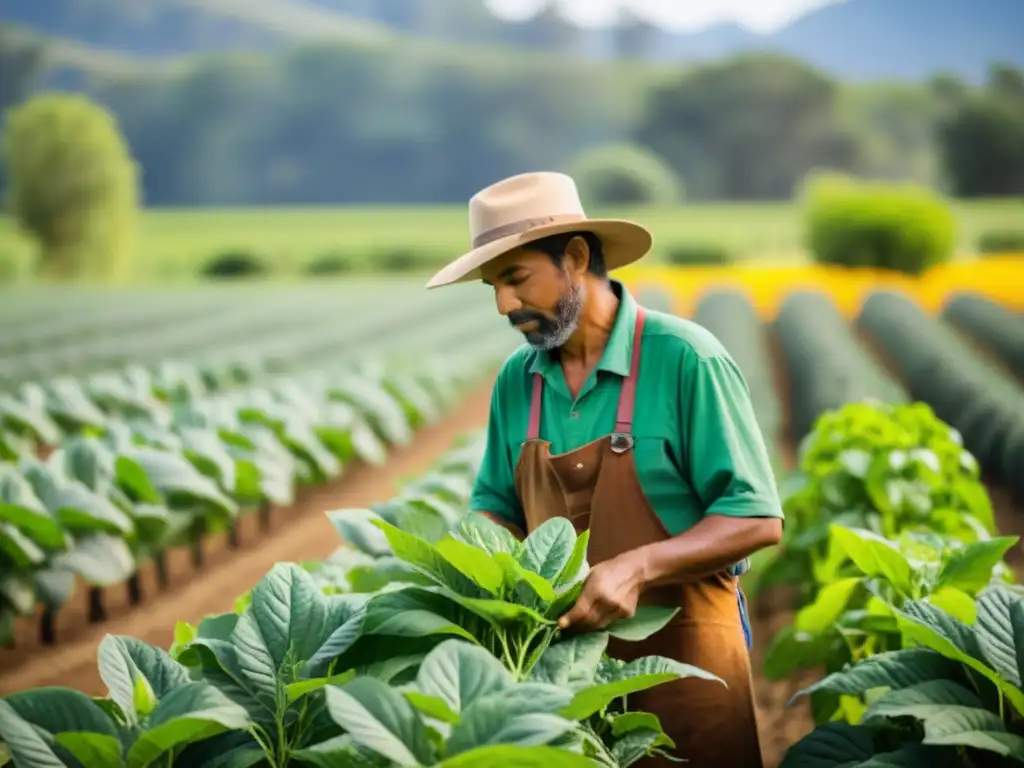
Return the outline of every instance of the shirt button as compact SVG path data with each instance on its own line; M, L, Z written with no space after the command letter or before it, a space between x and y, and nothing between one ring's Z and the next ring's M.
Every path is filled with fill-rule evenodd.
M578 419L579 417L579 412L574 410L575 411L571 411L570 416L570 418L574 419Z

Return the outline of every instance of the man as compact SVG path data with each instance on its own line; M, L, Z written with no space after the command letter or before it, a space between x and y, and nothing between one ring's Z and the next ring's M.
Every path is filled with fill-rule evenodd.
M782 513L765 445L753 413L746 384L727 352L709 332L686 320L639 307L622 284L608 277L607 271L638 260L650 250L652 236L635 222L587 219L572 179L562 174L534 173L511 177L479 192L469 203L473 250L443 268L427 287L480 279L493 290L499 313L523 333L527 343L510 356L498 374L492 398L486 449L470 505L521 537L555 515L569 518L578 530L590 530L588 559L592 567L579 600L560 622L569 631L597 630L649 603L682 608L668 627L641 643L612 642L608 653L623 660L654 654L693 664L720 676L728 686L698 678L672 682L630 699L632 707L654 713L676 745L675 753L696 768L761 768L745 622L734 566L758 550L781 540ZM647 758L641 766L670 765L667 760Z

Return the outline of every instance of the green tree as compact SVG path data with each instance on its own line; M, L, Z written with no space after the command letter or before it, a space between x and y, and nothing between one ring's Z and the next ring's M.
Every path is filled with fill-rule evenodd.
M80 95L40 94L8 112L0 152L9 179L8 206L15 218L39 243L41 274L54 280L81 277L96 279L117 279L125 276L133 256L138 203L138 170L113 116L104 108Z
M962 197L977 197L1024 194L1024 121L1024 72L1001 65L993 65L985 88L975 91L962 91L949 98L938 124L937 134L939 153L953 192Z
M861 150L859 140L839 119L839 85L805 63L775 54L751 54L697 68L672 81L653 89L635 135L636 140L657 152L684 178L693 197L708 199L788 199L801 178L815 167L856 171Z

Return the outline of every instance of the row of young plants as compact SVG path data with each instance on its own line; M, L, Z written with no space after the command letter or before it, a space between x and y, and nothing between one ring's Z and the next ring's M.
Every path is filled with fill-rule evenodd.
M907 397L900 384L892 379L878 364L860 341L827 295L820 292L798 292L787 297L774 322L774 328L787 373L787 386L790 404L790 421L794 436L799 440L811 431L816 420L824 413L848 403L870 398L885 402L905 402Z
M782 409L772 367L766 333L753 305L745 295L738 291L717 290L706 293L697 304L693 319L721 341L742 372L748 386L754 411L767 445L777 446L782 440Z
M587 533L578 537L568 520L551 520L520 543L503 528L465 510L483 444L478 439L450 453L436 470L407 485L400 496L366 510L337 510L328 514L346 539L343 549L325 564L278 564L227 613L206 617L197 626L179 623L169 652L126 636L107 636L99 647L98 665L109 694L99 698L61 687L23 691L0 699L0 739L14 760L35 766L187 766L193 768L314 765L341 768L403 766L581 768L628 766L645 757L675 749L655 716L629 707L631 694L686 677L703 686L725 684L705 671L654 655L625 663L605 653L610 637L636 641L648 637L672 619L676 611L650 606L598 633L562 633L556 621L579 596L589 569L586 561Z
M761 585L789 585L798 595L794 622L774 636L766 653L764 675L775 681L802 669L821 670L823 678L793 698L808 697L817 728L790 749L782 764L786 768L821 768L858 765L913 766L987 766L1024 762L1024 703L1018 659L1024 660L1024 591L1015 586L1004 556L1018 538L996 536L993 514L978 465L954 429L937 418L926 404L851 403L822 416L800 446L800 465L784 501L787 523L783 542L761 573Z
M915 303L896 293L881 292L871 295L864 305L858 319L860 325L883 349L914 399L929 403L938 415L961 432L965 444L991 478L1005 485L1019 499L1024 499L1024 392L1024 386L999 369L952 328L926 315Z
M481 359L433 361L422 359L414 367L372 366L342 371L279 375L248 386L236 386L254 374L251 369L229 368L221 379L186 364L151 372L137 368L78 381L60 380L41 387L23 387L20 397L0 400L7 436L0 468L0 642L11 643L16 617L32 615L39 603L44 607L42 641L51 643L53 616L75 591L76 579L93 588L92 620L102 619L98 590L127 581L131 602L140 602L139 565L152 560L160 582L166 584L166 554L171 547L190 546L199 565L205 536L226 531L230 542L237 537L237 520L241 514L292 504L299 485L323 483L339 476L350 462L384 463L388 447L407 443L416 428L436 420L493 361Z
M941 314L943 319L979 341L995 355L1017 376L1024 378L1024 317L982 295L962 294L956 296L945 305Z

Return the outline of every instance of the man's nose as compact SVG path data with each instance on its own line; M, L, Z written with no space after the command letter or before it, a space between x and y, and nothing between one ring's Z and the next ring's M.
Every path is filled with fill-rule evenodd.
M517 299L513 290L508 286L501 286L496 289L496 303L499 314L507 317L510 312L523 308L521 302Z

